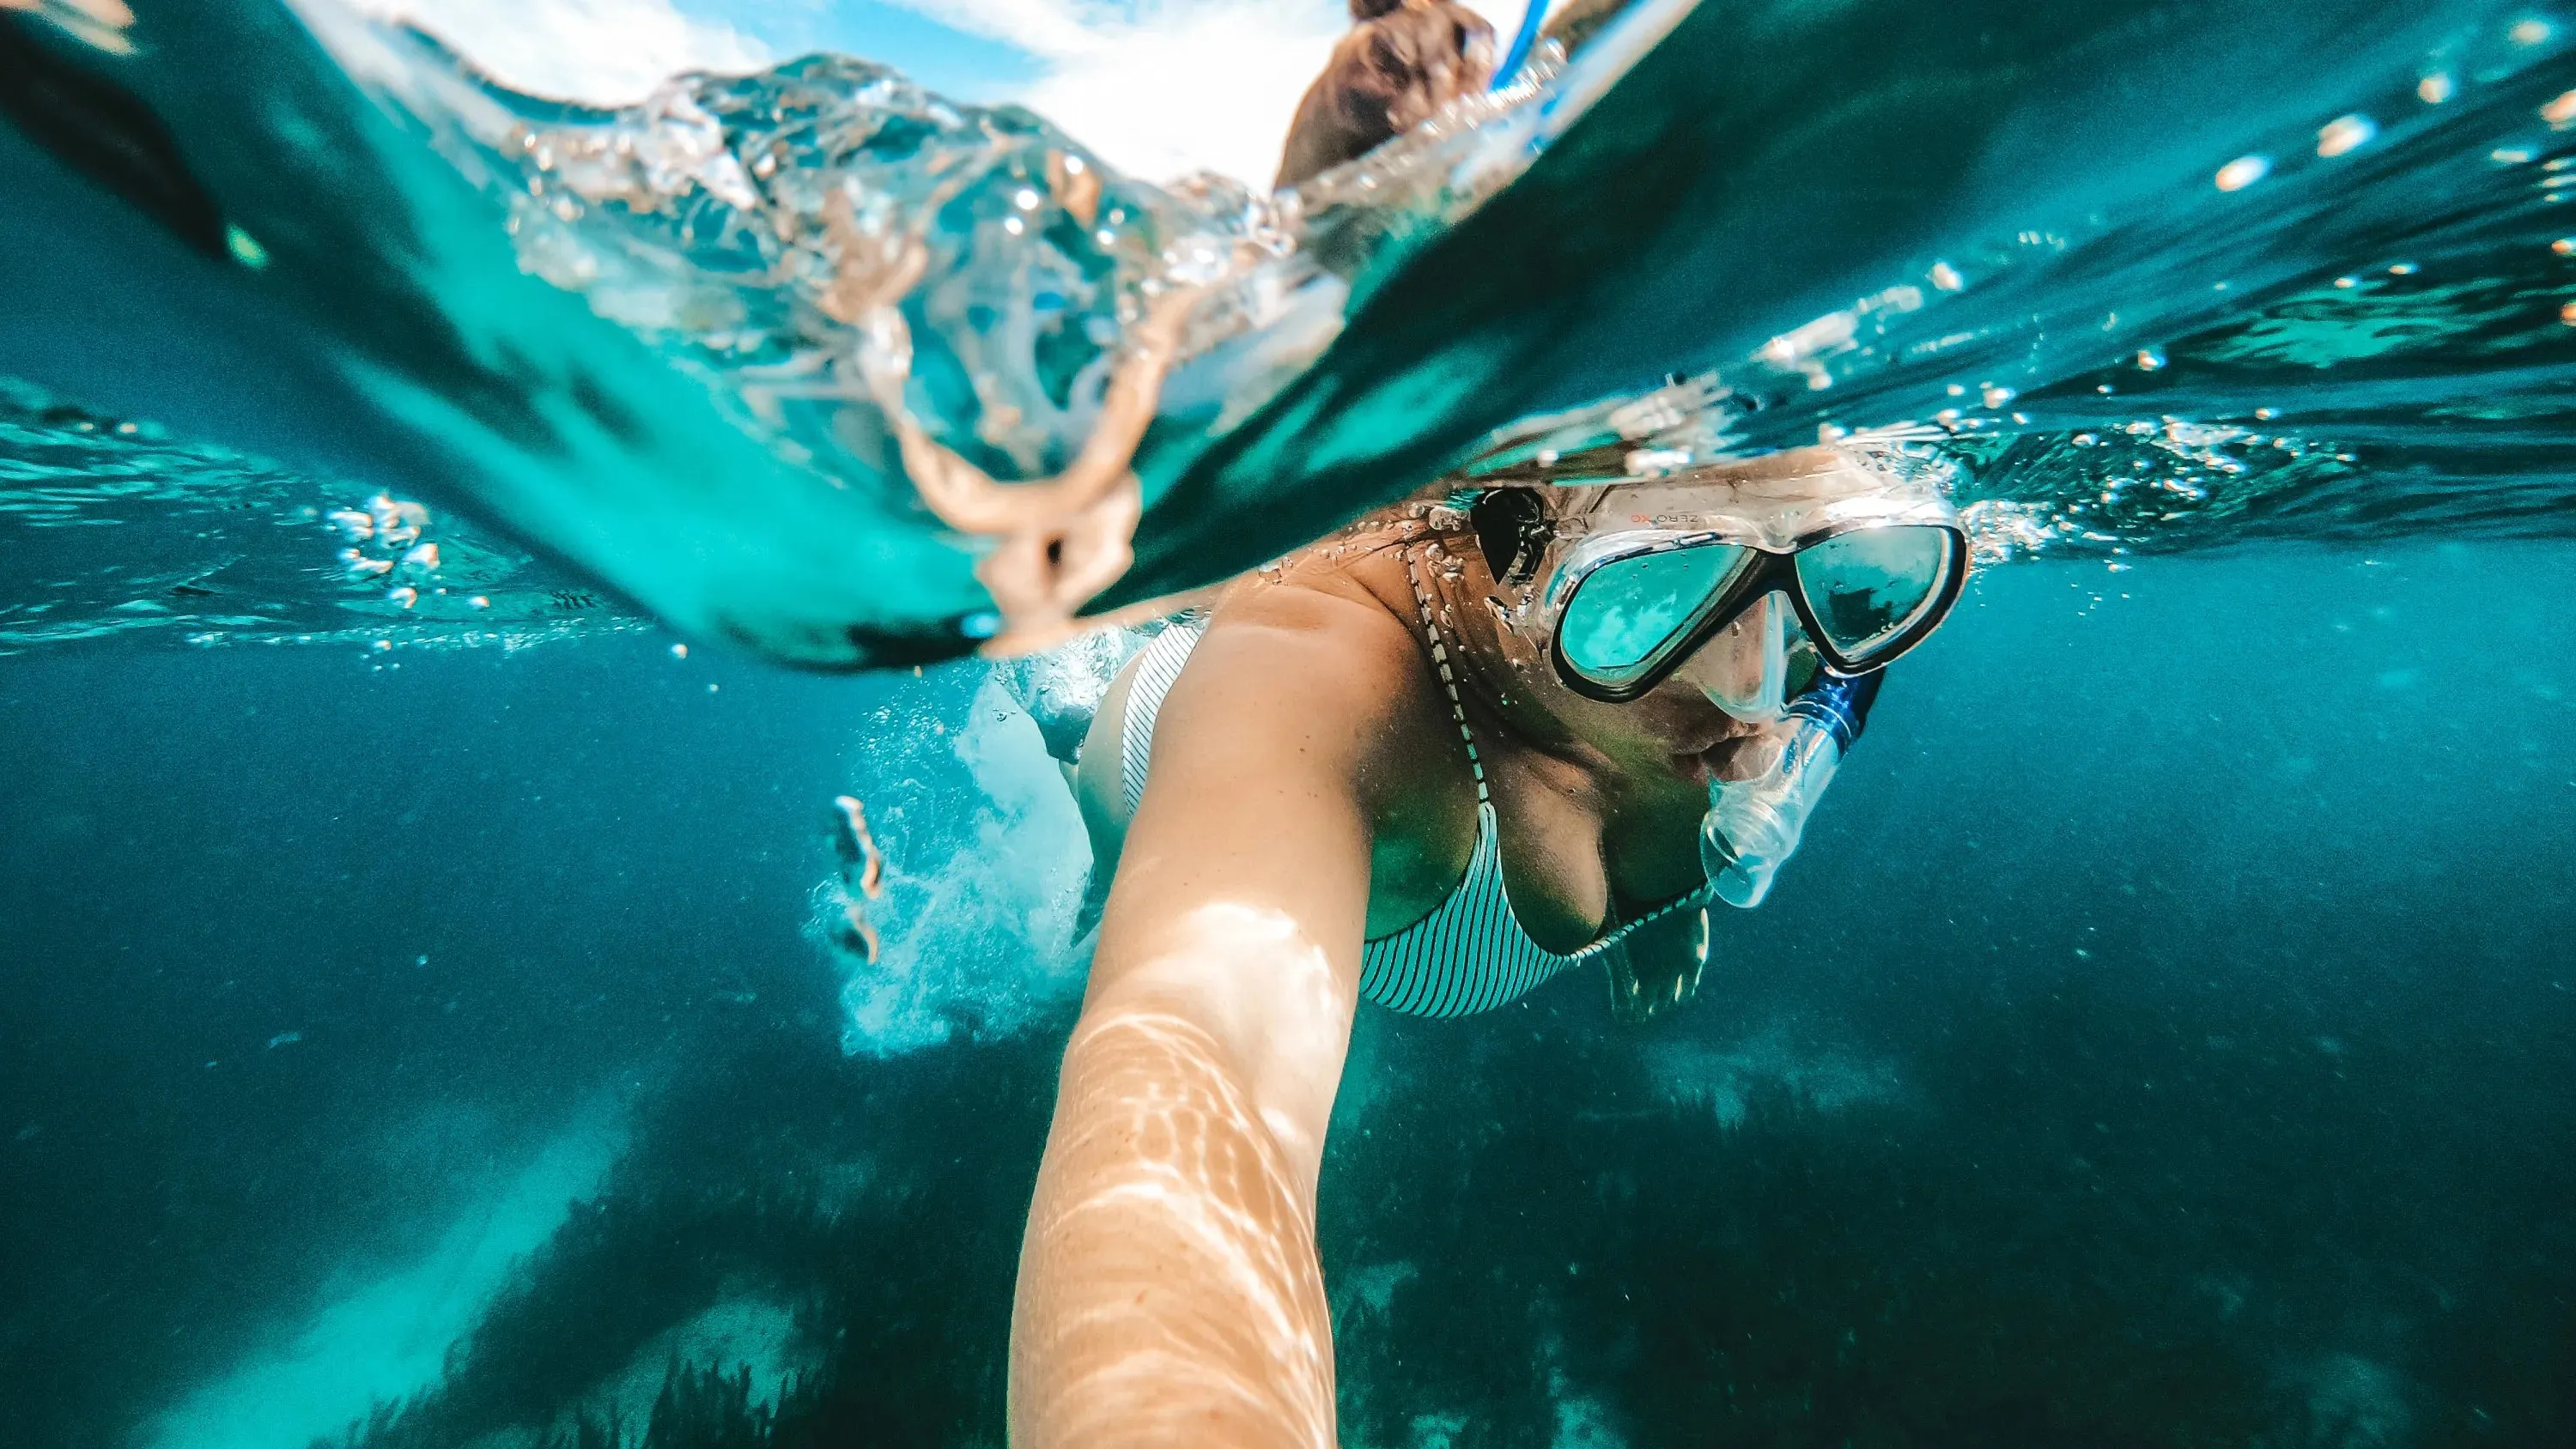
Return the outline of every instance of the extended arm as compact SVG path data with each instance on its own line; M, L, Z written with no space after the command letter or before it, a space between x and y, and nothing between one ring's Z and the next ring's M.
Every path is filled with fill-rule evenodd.
M1010 1434L1020 1448L1330 1446L1335 1436L1330 1324L1314 1247L1315 1183L1354 1008L1368 895L1370 836L1361 767L1419 667L1400 625L1374 604L1298 588L1251 587L1223 607L1159 715L1152 777L1129 834L1100 935L1083 1012L1066 1052L1056 1112L1023 1247L1011 1347Z

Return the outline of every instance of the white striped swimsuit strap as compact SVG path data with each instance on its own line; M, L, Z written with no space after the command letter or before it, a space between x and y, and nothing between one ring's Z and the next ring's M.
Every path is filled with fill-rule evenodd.
M1413 556L1405 560L1425 640L1471 768L1477 793L1477 839L1465 875L1433 911L1410 927L1365 945L1362 990L1367 998L1397 1011L1435 1017L1454 1017L1491 1009L1515 998L1566 967L1575 959L1548 952L1525 934L1511 908L1501 866L1499 826L1479 750L1465 712L1452 653Z
M1120 771L1122 795L1127 815L1131 820L1141 800L1149 770L1154 731L1161 706L1201 636L1201 628L1186 621L1169 627L1142 650L1130 684L1120 734Z

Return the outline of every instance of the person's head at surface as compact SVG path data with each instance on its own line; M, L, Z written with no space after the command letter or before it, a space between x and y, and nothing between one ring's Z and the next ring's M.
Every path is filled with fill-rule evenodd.
M1421 123L1455 98L1490 85L1498 57L1491 26L1479 15L1452 0L1349 0L1355 28L1338 43L1326 66L1299 102L1274 185L1289 187L1362 154Z
M1361 155L1417 125L1458 97L1492 85L1503 51L1488 20L1454 0L1348 0L1354 27L1339 43L1297 109L1273 185L1287 188ZM1548 15L1543 34L1570 52L1578 50L1630 6L1635 0L1565 0Z
M1724 467L1681 481L1489 490L1433 540L1424 579L1444 629L1463 651L1461 681L1523 742L1641 784L1690 791L1765 769L1780 739L1784 706L1827 668L1879 667L1927 634L1956 596L1967 566L1965 540L1938 489L1853 451L1816 447Z

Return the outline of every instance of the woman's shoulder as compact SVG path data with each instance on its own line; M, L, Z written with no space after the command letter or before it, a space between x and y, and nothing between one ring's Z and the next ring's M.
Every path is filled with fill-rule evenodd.
M1402 504L1364 516L1320 540L1236 579L1219 598L1210 620L1210 630L1228 623L1324 630L1348 636L1353 646L1373 653L1410 651L1415 635L1407 553L1432 534L1420 505Z
M1230 732L1266 715L1283 716L1345 736L1359 761L1390 747L1402 750L1414 724L1447 716L1426 653L1401 551L1389 538L1362 532L1319 544L1236 581L1220 596L1181 676L1173 685L1168 709Z
M1390 554L1365 557L1295 557L1233 583L1218 600L1206 624L1193 658L1215 652L1291 658L1347 678L1404 670L1418 672L1420 649L1401 594L1403 562Z

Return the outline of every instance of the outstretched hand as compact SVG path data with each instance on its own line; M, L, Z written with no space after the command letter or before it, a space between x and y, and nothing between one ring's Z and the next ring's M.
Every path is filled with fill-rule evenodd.
M1492 28L1482 17L1452 0L1349 0L1356 27L1336 47L1325 68L1302 99L1284 151L1276 185L1290 186L1360 155L1417 124L1456 97L1489 84L1496 60Z

